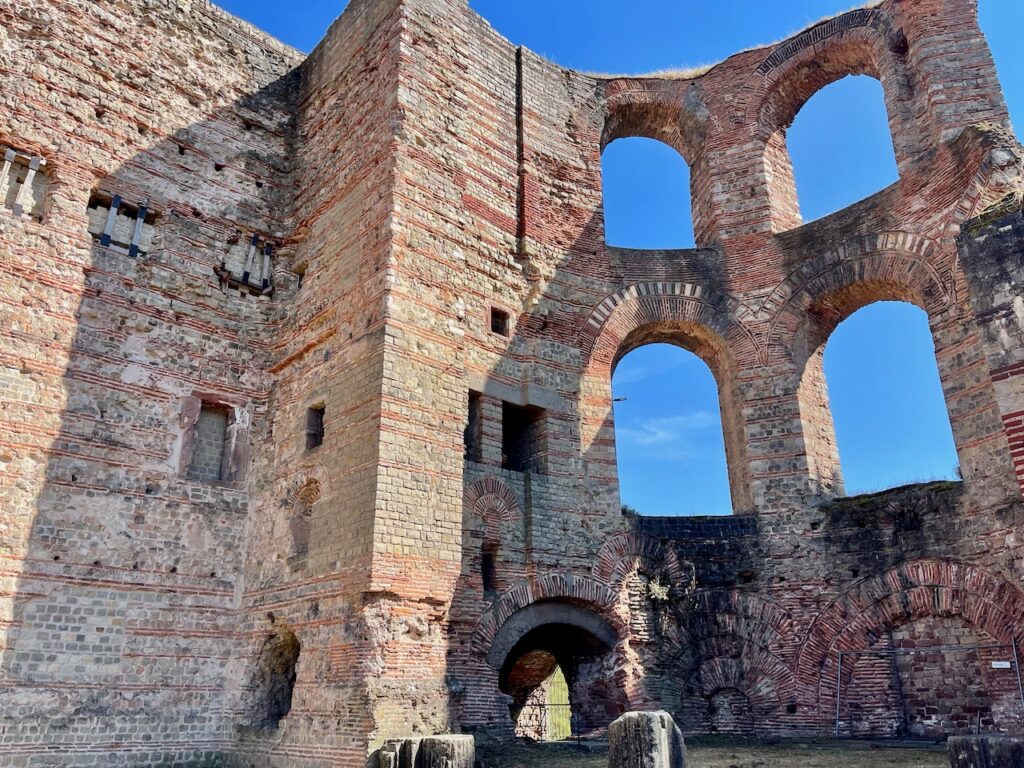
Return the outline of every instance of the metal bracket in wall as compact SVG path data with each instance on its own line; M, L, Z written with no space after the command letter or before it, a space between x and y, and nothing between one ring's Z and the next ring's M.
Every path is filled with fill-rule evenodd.
M265 244L263 252L263 260L261 278L261 288L264 292L269 288L270 284L271 270L271 262L273 251L273 245L269 242Z
M12 208L13 215L16 217L20 216L24 211L24 201L27 191L31 189L35 176L38 171L45 163L45 159L37 156L29 158L29 167L25 178L18 190L16 194ZM5 159L5 169L9 167Z
M103 232L100 238L99 244L105 247L109 247L111 243L114 226L116 222L117 212L121 205L122 201L120 195L114 195L112 200Z
M140 252L140 244L143 227L148 211L148 200L145 199L139 202L137 214L132 238L129 249L129 256L134 258L138 256Z

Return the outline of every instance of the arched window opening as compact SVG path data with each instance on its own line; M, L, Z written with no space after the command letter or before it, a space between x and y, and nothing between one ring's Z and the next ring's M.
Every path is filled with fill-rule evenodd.
M718 384L710 368L700 357L680 347L665 343L655 343L633 350L620 361L613 376L615 440L621 498L624 510L646 515L670 516L689 515L727 515L733 512Z
M296 681L296 669L300 651L300 644L294 632L284 624L275 624L273 631L266 637L259 653L253 684L254 692L252 718L254 726L265 728L277 728L281 721L291 710L294 686Z
M812 221L851 205L890 185L899 178L882 85L877 79L864 75L853 75L832 83L816 93L803 107L786 133L786 141L795 181L795 188L803 221Z
M678 249L695 247L690 198L690 169L683 157L673 148L659 141L645 138L626 138L610 142L602 156L602 166L606 243L614 246L641 249Z
M959 479L958 460L935 357L927 313L906 302L883 301L861 308L837 327L824 348L824 368L845 489L848 496L926 481Z

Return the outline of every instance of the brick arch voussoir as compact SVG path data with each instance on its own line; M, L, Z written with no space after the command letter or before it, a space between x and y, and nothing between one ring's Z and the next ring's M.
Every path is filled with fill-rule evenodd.
M646 535L630 532L616 534L606 541L599 550L592 572L594 577L617 589L627 575L638 569L651 574L665 574L674 585L688 581L691 574L692 565L680 560L675 550L660 540Z
M797 676L802 683L822 690L834 685L835 660L839 651L863 650L887 632L919 619L933 617L959 617L1003 642L1012 642L1019 646L1024 645L1024 592L1006 580L976 566L962 562L926 559L905 563L884 574L860 581L831 603L814 621L801 648L797 663Z
M522 518L519 500L514 491L501 479L494 477L485 477L470 483L464 490L464 509L470 511L475 519L482 523L487 543L497 543L501 540L502 529L516 524Z
M681 656L719 637L736 638L774 654L791 645L796 636L796 626L790 613L779 605L758 595L730 590L707 590L695 594L686 604L685 616L679 623L680 631L666 641L666 652L673 656Z
M737 690L746 697L755 711L755 715L766 715L777 709L782 701L795 697L796 683L788 666L779 658L766 650L744 644L740 653L716 656L704 659L684 676L684 688L692 688L701 698L710 699L718 691L730 689Z
M891 49L898 36L887 13L879 9L858 9L822 22L775 47L756 69L757 85L749 94L744 111L746 121L761 139L766 140L777 131L787 128L801 108L822 88L848 75L867 74L880 80L885 88L895 87L901 65Z
M605 621L621 634L625 630L621 620L614 612L615 593L607 584L588 576L560 573L551 573L540 577L517 582L504 592L480 618L474 630L471 642L472 651L480 657L486 657L500 628L513 614L533 604L550 601L562 601L588 608Z
M624 340L633 332L648 326L664 323L684 323L705 328L740 353L760 357L760 346L755 335L738 318L754 316L742 303L731 297L718 294L697 283L666 281L652 281L629 285L606 297L596 306L582 326L577 340L588 370L611 370Z
M918 305L933 318L953 305L952 277L935 266L940 260L940 247L930 238L906 232L885 232L846 241L837 248L806 261L783 280L759 308L759 315L768 320L768 349L770 356L777 356L780 350L785 348L785 337L790 336L803 326L812 307L832 294L862 286L879 286L897 291L901 297ZM878 300L891 297L879 294Z
M313 503L327 499L333 496L333 485L328 472L321 463L303 465L285 480L285 497L287 506L293 506L301 501Z

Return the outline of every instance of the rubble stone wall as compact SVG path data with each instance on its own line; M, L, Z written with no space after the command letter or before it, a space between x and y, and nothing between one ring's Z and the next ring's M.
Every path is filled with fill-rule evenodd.
M0 150L15 150L0 180L0 580L0 762L14 766L156 765L359 766L387 739L468 730L512 736L515 701L541 695L507 683L520 659L554 657L567 678L577 723L600 729L628 709L667 709L686 732L827 733L836 728L859 735L1015 729L1024 716L1001 662L1024 642L1021 550L1024 382L1021 157L972 1L888 0L823 21L779 44L743 52L704 71L645 77L596 76L565 70L502 38L462 0L353 0L316 50L305 58L201 0L0 2ZM879 300L909 301L927 311L963 479L845 498L821 357L831 330L859 308ZM650 342L676 343L705 359L719 383L734 517L662 519L621 514L610 376L625 353ZM880 79L901 179L868 199L816 222L802 224L784 132L805 102L825 85L852 73ZM652 137L673 146L690 165L697 249L643 252L605 244L600 154L611 140ZM975 646L976 683L947 645ZM924 654L861 654L900 648L932 648Z

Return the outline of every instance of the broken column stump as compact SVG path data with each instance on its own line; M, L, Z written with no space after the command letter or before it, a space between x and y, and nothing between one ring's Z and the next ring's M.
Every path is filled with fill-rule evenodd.
M473 736L465 735L427 737L420 742L415 764L409 768L474 768L475 762L475 744Z
M389 740L378 753L380 768L475 768L475 744L473 736L463 735L444 735L424 738L416 738Z
M947 745L951 768L1024 768L1024 737L992 736L964 736L949 738Z
M608 731L609 747L609 768L685 768L685 746L682 734L667 711L626 713L611 724Z

